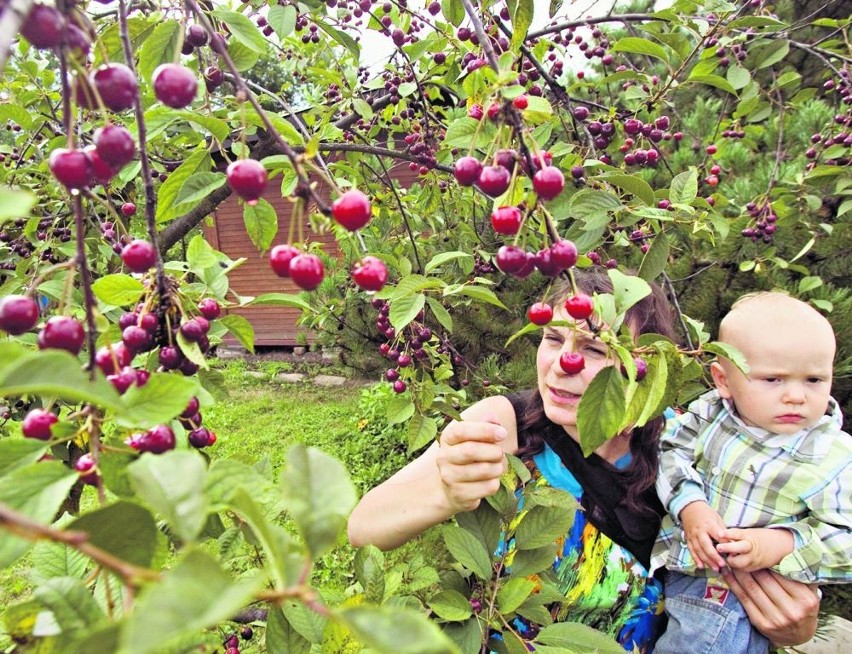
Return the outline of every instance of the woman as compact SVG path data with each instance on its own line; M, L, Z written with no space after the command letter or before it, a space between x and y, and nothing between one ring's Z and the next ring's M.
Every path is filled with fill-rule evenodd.
M659 632L661 585L649 572L650 553L659 525L661 510L654 489L657 466L657 443L663 419L611 438L586 459L580 453L576 411L582 395L597 372L613 363L604 344L582 324L571 327L546 326L537 354L538 389L523 394L485 398L462 413L464 421L449 424L434 445L392 477L366 494L349 518L349 537L354 546L373 544L385 550L396 547L458 513L475 509L482 499L496 493L507 466L505 453L516 453L532 471L532 483L546 483L572 493L586 510L577 512L575 526L559 543L554 569L568 600L557 607L558 620L582 622L611 634L629 650L650 651ZM818 599L808 587L764 572L738 575L728 580L757 628L778 644L795 644L809 639L815 630ZM671 310L662 292L654 286L653 293L629 309L626 322L635 337L648 332L673 337ZM578 290L587 294L612 292L610 280L604 273L576 273ZM580 352L586 363L580 374L568 375L558 363L563 352ZM556 320L571 320L561 306L573 289L565 282L552 292ZM595 593L582 591L592 577Z

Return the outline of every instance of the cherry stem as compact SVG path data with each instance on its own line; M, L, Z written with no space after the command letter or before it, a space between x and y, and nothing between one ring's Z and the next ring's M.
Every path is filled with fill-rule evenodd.
M72 197L75 221L76 243L76 266L80 273L83 292L87 325L87 332L89 359L87 366L90 378L94 379L96 370L95 363L97 328L95 322L95 313L96 301L92 289L92 280L86 257L85 246L85 223L82 205L82 199L79 193Z
M155 263L157 287L160 305L166 303L167 291L163 261L158 245L158 234L155 217L156 199L147 150L147 131L141 99L141 92L137 84L134 100L134 109L137 126L141 170L145 192L145 214L149 241L155 250ZM128 25L126 0L119 0L118 8L120 32L126 63L134 75L138 77L134 59Z
M499 72L499 67L498 60L493 49L489 38L479 17L481 10L476 7L470 0L461 0L465 10L473 26L481 47L489 64L495 71Z

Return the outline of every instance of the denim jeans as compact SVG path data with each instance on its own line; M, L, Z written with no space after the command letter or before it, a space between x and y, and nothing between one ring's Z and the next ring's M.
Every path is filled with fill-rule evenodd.
M665 586L665 609L668 616L667 629L657 642L654 654L767 654L769 650L769 641L752 627L745 612L733 593L724 587L724 583L700 577L692 577L671 571L667 574Z

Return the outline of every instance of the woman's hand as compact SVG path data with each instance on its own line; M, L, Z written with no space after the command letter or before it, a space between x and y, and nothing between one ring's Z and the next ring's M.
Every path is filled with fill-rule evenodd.
M791 646L801 644L811 639L816 631L820 601L815 588L803 583L787 579L769 570L764 569L749 573L744 571L732 570L725 572L724 578L741 603L754 627L778 646Z
M502 443L506 438L506 429L500 425L496 418L479 421L452 422L442 433L436 461L443 489L453 513L474 510L483 498L493 495L499 490L500 477L508 468Z

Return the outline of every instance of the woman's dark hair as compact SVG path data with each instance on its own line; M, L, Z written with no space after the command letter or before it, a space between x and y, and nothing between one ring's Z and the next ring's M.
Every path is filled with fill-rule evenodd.
M666 420L661 416L648 421L644 426L633 430L630 439L631 464L620 472L625 476L629 491L625 499L629 508L641 513L655 512L643 498L654 486L658 472L658 440ZM656 333L677 342L672 308L663 291L656 283L650 283L651 293L628 309L625 322L636 336L648 333ZM523 398L526 408L524 414L517 417L519 438L524 434L524 442L519 442L518 456L526 461L544 449L544 442L539 433L549 424L538 388L524 393ZM613 289L609 276L604 271L575 271L575 279L578 291L591 295L595 293L611 293ZM549 299L553 305L575 294L569 280L561 280L553 286Z

